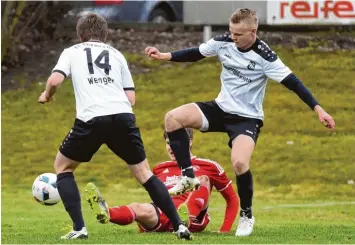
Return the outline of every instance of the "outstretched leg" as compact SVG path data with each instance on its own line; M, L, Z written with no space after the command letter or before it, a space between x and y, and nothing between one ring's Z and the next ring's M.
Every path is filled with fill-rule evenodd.
M88 234L84 222L81 207L81 200L79 191L74 177L73 172L80 163L65 157L62 153L58 152L54 163L54 167L57 174L57 187L62 201L66 210L70 216L73 222L73 230L66 235L60 238L65 239L88 238Z
M109 222L120 225L126 225L131 224L136 221L142 224L149 229L157 225L158 221L157 214L153 205L146 203L132 203L128 205L117 206L109 208L108 204L105 201L97 187L92 183L88 183L85 190L86 198L90 206L93 211L98 222L105 224Z
M158 224L160 219L159 215L160 215L156 208L153 204L145 203L132 203L128 205L117 206L115 207L109 208L103 197L101 195L97 187L92 183L88 183L85 190L86 198L97 219L101 223L107 223L109 222L120 225L126 225L131 224L135 221L140 224L140 226L149 231L158 228ZM183 225L179 226L175 231L180 238L188 239L192 239L192 237L187 229Z
M166 187L151 171L148 164L146 159L140 163L133 165L129 165L130 169L139 182L145 187L155 205L167 216L173 225L174 230L179 238L188 240L193 239L189 231L183 224L178 214L174 204L170 196Z

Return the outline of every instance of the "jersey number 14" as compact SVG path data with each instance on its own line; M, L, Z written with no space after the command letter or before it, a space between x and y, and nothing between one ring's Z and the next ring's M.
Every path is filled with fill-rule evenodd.
M109 51L107 50L103 50L96 59L95 58L94 64L101 69L104 69L105 74L108 75L109 75L109 71L111 70L111 66L109 63ZM92 57L91 48L87 48L83 49L86 51L87 56L87 60L89 72L90 74L94 74L94 71ZM104 63L101 63L102 59L104 59L103 62Z

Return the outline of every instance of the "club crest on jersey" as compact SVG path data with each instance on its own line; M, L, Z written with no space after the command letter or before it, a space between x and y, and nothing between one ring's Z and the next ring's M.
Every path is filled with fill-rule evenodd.
M254 61L250 61L247 67L249 70L255 70L256 63Z

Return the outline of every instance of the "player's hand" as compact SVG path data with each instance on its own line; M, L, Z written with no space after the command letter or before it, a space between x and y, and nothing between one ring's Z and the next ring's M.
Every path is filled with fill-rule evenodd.
M146 47L145 50L145 54L150 57L156 60L165 60L166 57L156 48L154 47Z
M328 128L332 131L336 130L335 129L335 123L333 119L329 114L324 111L324 112L319 114L319 119L323 124L324 126Z
M46 93L46 91L42 92L42 93L39 97L38 102L43 104L48 102L52 100L52 98L47 98Z
M332 117L319 106L318 105L315 109L318 114L319 119L322 124L326 127L333 131L335 130L335 123Z

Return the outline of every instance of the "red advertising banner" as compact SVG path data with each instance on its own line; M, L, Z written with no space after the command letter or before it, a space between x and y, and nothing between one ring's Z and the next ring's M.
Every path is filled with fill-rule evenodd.
M344 25L355 24L355 1L339 0L331 1L333 0L309 0L289 1L279 0L277 1L268 1L267 6L267 24L325 24L327 25L331 24Z

